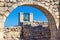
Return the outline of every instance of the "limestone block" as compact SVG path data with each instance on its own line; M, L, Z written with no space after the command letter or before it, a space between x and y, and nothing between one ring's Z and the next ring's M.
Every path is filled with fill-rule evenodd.
M7 5L8 7L12 6L12 3L7 3Z
M6 2L5 5L5 7L12 7L13 3L9 2Z
M19 5L15 4L11 7L15 8Z
M4 19L3 18L2 14L1 16L0 14L0 20Z
M14 6L8 8L8 9L10 12L17 7L17 4L12 5Z
M18 37L19 35L20 37L20 32L15 32L14 35Z
M38 3L39 6L45 7L45 5L41 3Z
M7 36L4 32L4 39L7 39Z
M5 2L0 2L0 7L1 7L5 5Z
M58 18L59 18L59 14L58 16L55 17Z
M8 34L8 37L11 37L11 35L14 35L14 32L10 31L12 32L8 32L7 36Z
M50 0L45 0L46 2L50 2Z
M3 14L6 12L0 11L0 13L3 17Z
M59 29L59 22L57 22L56 25L57 25L57 29Z
M18 2L17 6L18 5L19 6L23 4L22 2Z
M0 28L0 32L4 32L4 28Z
M56 13L58 11L58 7L59 6L55 5L54 4L53 9Z
M59 20L60 19L56 18L56 24L58 30L59 28Z
M2 19L3 21L3 16L1 14L0 16L0 20L1 24L3 22Z
M0 28L4 28L4 23L0 22Z
M9 2L9 0L4 0L7 2Z
M0 7L0 11L7 11L8 9L8 7Z
M52 10L55 12L57 12L59 10L56 8Z
M6 11L4 15L7 17L9 15L9 11Z
M34 1L41 2L41 0L31 0Z
M56 1L55 4L59 4L59 1Z
M17 2L17 0L10 0L10 2Z
M18 2L21 1L21 2L25 0L18 0Z
M59 19L56 18L56 23L59 23Z
M50 6L50 3L46 2L45 5L46 6Z
M8 3L6 1L5 6L6 8L8 4Z
M49 10L49 7L47 6L44 7L48 10Z
M32 2L34 0L29 0L27 1ZM40 0L36 0L38 1Z
M41 3L44 4L45 2L45 0L41 0Z
M0 0L0 1L4 1L5 0Z
M56 2L58 0L53 0L53 2Z
M3 40L4 32L0 32L0 40Z
M52 13L52 10L51 9L47 10L51 13Z
M58 17L59 13L60 12L55 12L55 16L56 14Z
M20 40L17 38L15 38L15 40Z

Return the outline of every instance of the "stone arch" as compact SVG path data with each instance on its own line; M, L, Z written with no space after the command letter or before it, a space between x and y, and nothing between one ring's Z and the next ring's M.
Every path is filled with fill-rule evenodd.
M21 4L24 6L25 5L32 6L44 12L44 13L47 17L49 25L49 26L51 33L51 40L56 40L56 35L57 29L55 19L53 15L48 11L46 9L39 5L35 4L31 3L33 4L27 3L29 4ZM15 4L11 7L12 10L16 7L21 5ZM5 21L7 17L5 18L4 19L4 23ZM7 15L9 15L8 13ZM14 6L15 6L15 7L14 8ZM11 13L11 10L10 11Z
M23 7L25 5L26 7L26 5L35 7L36 8L40 10L47 16L48 22L49 27L51 32L51 40L56 40L56 33L57 29L55 20L51 13L44 8L38 5L30 4L24 4Z
M56 23L56 19L54 14L51 9L47 9L50 7L44 6L44 4L42 4L39 2L33 1L35 2L26 1L24 2L19 2L14 4L9 8L9 12L10 12L16 8L18 6L26 4L31 4L35 5L33 4L38 5L44 8L49 11L52 16L53 16ZM7 13L4 18L4 23L6 19L6 16L7 18L10 13ZM57 23L56 26L58 29Z

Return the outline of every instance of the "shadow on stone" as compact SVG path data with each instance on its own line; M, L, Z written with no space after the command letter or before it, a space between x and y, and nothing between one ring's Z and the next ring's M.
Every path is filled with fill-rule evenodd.
M30 25L24 25L24 26L21 32L20 39L21 40L50 40L50 35L51 37L50 31L48 27L42 27L41 25L33 27Z
M57 40L60 40L60 20L59 22L59 28L57 34ZM58 6L59 14L59 21L60 19L60 0L59 1L59 8Z

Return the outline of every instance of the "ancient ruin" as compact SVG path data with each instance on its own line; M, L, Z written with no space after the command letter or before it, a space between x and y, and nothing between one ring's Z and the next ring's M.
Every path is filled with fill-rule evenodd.
M49 39L42 39L42 40L59 40L60 39L60 27L59 27L59 24L60 22L59 19L60 19L60 14L59 14L59 11L60 11L60 3L59 4L60 0L0 0L0 40L20 40L21 39L21 35L20 34L21 34L22 29L21 26L17 26L17 28L12 26L11 28L6 28L4 27L4 23L5 23L6 19L12 10L14 10L17 7L22 5L28 5L28 6L31 6L36 8L42 11L42 12L44 12L44 13L47 16L47 19L48 19L48 28L49 28L48 32L45 32L46 34L43 34L44 33L39 31L39 33L41 33L41 35L39 35L39 38L41 35L45 35L46 36L47 33L49 37ZM29 36L28 34L30 33L30 31L32 32L31 30L29 30L30 28L26 30L26 28L24 29L24 34L23 34L26 37L25 40L36 40L36 39L29 39L29 38L28 39L26 35L28 35ZM38 30L35 31L35 30L33 30L34 32L38 31ZM28 25L28 26L31 26L31 25ZM49 31L50 31L50 34L49 34ZM30 38L33 36L30 36ZM37 37L34 37L34 38L37 38ZM30 20L31 21L34 19ZM33 28L31 28L32 30ZM35 34L35 33L32 33ZM27 33L27 32L29 32ZM22 19L21 19L22 20ZM26 25L27 26L27 25ZM40 29L39 29L40 30ZM47 29L46 29L47 30ZM37 34L37 33L36 33ZM24 34L25 34L25 35ZM33 35L34 36L34 35ZM35 35L36 36L36 35Z

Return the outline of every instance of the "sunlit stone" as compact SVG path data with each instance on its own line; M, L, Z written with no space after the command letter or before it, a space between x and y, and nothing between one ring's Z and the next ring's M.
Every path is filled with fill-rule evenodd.
M0 2L0 5L1 7L5 5L5 3L4 2Z
M4 1L5 0L0 0L0 1Z
M10 0L10 2L16 2L16 0Z

